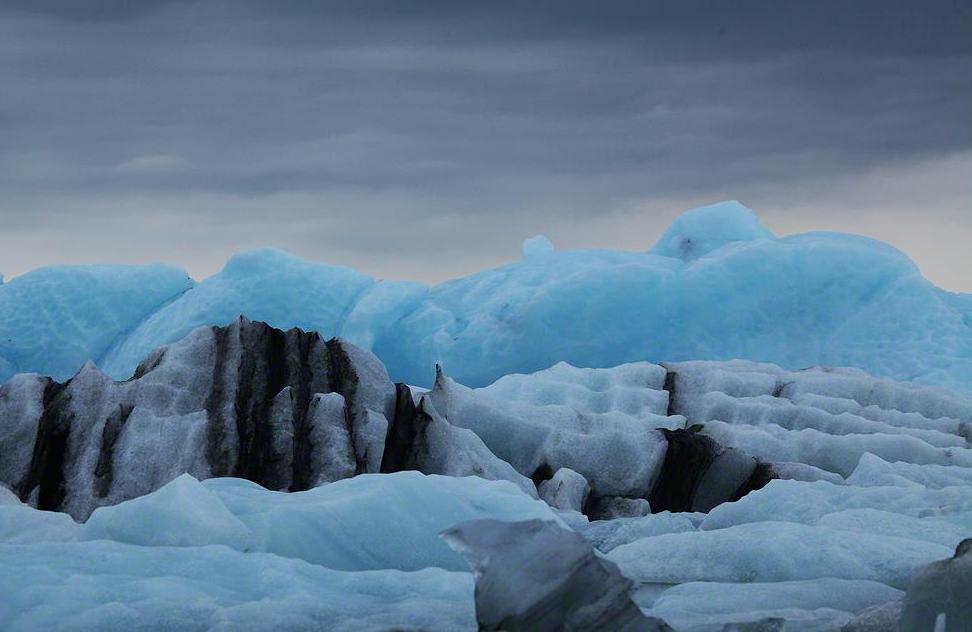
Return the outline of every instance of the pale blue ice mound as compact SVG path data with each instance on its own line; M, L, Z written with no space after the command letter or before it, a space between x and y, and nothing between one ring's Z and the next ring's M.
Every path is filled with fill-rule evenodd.
M523 258L538 257L554 252L554 246L550 239L543 235L537 235L523 241L522 248Z
M147 356L157 345L154 341L163 340L170 342L180 339L197 327L203 325L226 325L241 314L247 314L248 318L287 328L294 326L329 333L336 332L361 293L374 282L371 278L348 268L308 262L280 250L262 249L237 255L230 259L220 273L201 282L173 302L156 311L128 336L122 337L104 359L104 366L115 375L129 373L140 360L132 364L131 358Z
M943 291L926 281L906 255L883 243L850 234L812 233L776 238L742 205L732 202L689 211L677 220L651 251L553 250L545 238L528 239L520 261L429 287L419 283L377 280L344 267L307 262L277 250L261 250L234 256L223 271L195 286L171 269L122 268L98 282L78 283L90 273L80 268L44 269L0 285L0 381L17 371L35 371L65 378L91 358L114 378L125 379L154 348L178 340L199 325L225 325L241 313L279 328L300 327L343 338L374 352L386 365L393 380L429 387L437 362L458 382L474 387L487 385L504 374L533 372L563 361L582 367L607 367L634 361L724 360L736 358L774 363L792 370L809 366L853 366L875 375L969 391L972 387L972 298Z
M728 201L685 212L672 224L659 240L651 252L659 255L676 258L685 261L691 261L707 255L727 245L739 242L773 239L773 234L761 224L753 211L736 201Z

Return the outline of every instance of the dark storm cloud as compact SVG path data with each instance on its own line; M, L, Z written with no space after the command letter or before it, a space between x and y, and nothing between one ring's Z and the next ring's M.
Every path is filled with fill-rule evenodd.
M153 214L181 212L207 225L284 217L296 223L326 214L329 226L380 221L404 226L453 218L507 218L527 213L554 218L592 216L647 199L728 194L738 198L765 185L828 179L859 170L967 151L972 145L972 11L962 2L271 2L6 1L0 7L0 216L8 226L87 217L108 223L127 207L151 227ZM267 210L259 204L231 204L227 198L258 200L303 194L317 202ZM374 232L342 228L346 242L376 248ZM192 260L193 254L174 253L169 259Z

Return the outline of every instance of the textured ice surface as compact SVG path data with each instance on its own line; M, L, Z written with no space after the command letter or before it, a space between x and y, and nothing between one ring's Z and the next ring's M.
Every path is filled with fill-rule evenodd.
M595 547L604 552L608 552L619 546L644 538L652 537L668 533L677 533L695 530L695 526L689 518L682 514L667 512L661 512L640 517L620 518L612 520L598 520L582 526L578 529Z
M702 529L717 529L740 524L774 520L813 524L826 515L851 509L874 509L917 518L937 516L946 519L951 515L972 510L972 486L966 485L934 489L910 486L904 487L881 486L863 487L848 485L836 485L824 481L808 482L788 480L774 480L761 489L753 492L734 503L727 503L713 509L700 525Z
M586 479L576 472L568 468L561 468L548 480L541 482L537 489L541 498L553 508L561 510L582 511L590 492L590 487Z
M250 529L225 507L217 495L205 487L189 474L183 474L154 492L116 505L95 510L80 530L81 539L102 539L147 546L203 546L209 544L222 544L241 551L256 549L256 539Z
M107 540L148 547L193 547L218 544L239 551L266 552L340 570L354 571L387 569L416 570L428 567L467 570L466 563L438 538L441 531L463 521L489 518L509 521L538 519L564 524L546 504L527 495L510 482L468 477L427 476L413 471L379 475L362 475L301 492L273 492L244 479L220 478L198 481L186 473L148 495L111 506L98 508L85 523L77 524L65 513L36 510L12 498L0 506L0 543L24 543L96 540Z
M156 350L140 367L138 377L122 383L111 380L90 363L64 385L35 375L21 374L0 387L0 480L37 508L66 511L79 520L87 518L95 507L117 503L151 492L185 472L199 478L238 476L275 490L294 491L368 472L393 472L403 469L453 476L472 475L515 482L528 495L537 497L533 482L496 457L472 431L449 424L427 403L415 410L406 389L400 393L374 355L338 340L324 341L316 334L293 330L286 332L240 318L226 328L201 327L177 343Z
M78 539L80 526L66 514L58 512L40 511L22 503L14 497L5 497L0 507L0 544L23 544L39 542L51 542L72 541Z
M682 584L666 591L646 609L649 614L662 618L680 632L720 631L726 622L750 622L772 617L784 618L793 630L835 630L852 618L853 614L872 606L900 598L904 592L879 583L865 580L816 579L770 583L740 583L694 582Z
M73 374L87 361L100 359L112 345L123 339L145 319L193 286L185 271L172 266L156 265L141 266L99 265L95 266L56 266L35 270L0 285L0 382L17 372L35 372L62 380Z
M733 201L695 209L683 213L668 229L659 240L651 252L661 255L687 261L695 260L723 247L734 243L773 239L773 235L764 227L750 210L741 204Z
M418 433L418 438L413 442L412 457L403 465L403 469L414 469L424 472L452 476L477 476L491 480L506 480L512 482L528 495L537 497L537 488L531 480L516 471L510 464L495 456L474 432L451 424L440 415L426 397L418 403L418 415L427 421Z
M6 495L0 509L0 628L6 630L68 629L82 630L177 629L181 630L432 629L475 629L471 579L467 572L467 564L439 538L440 531L465 521L488 518L512 521L537 519L563 525L546 505L523 494L512 482L403 473L363 475L302 492L273 492L241 479L212 479L201 483L186 474L147 496L96 510L86 524L76 524L65 514L35 510Z
M180 547L148 547L106 541L0 545L0 627L9 632L64 629L98 632L142 630L221 631L389 630L394 629L475 630L471 575L432 568L408 573L392 570L361 572L336 571L299 560L262 553L243 553L224 546Z
M416 459L446 475L477 474L498 480L407 473L358 475L300 492L269 491L242 479L178 477L157 492L95 511L85 525L63 514L37 511L0 489L0 607L0 628L29 629L67 622L75 629L135 628L147 619L190 629L265 628L272 619L282 629L328 627L354 629L405 624L434 629L474 629L471 582L464 563L439 537L440 532L468 520L545 521L575 530L639 585L635 599L648 615L664 618L680 630L713 630L770 619L786 622L783 629L834 630L872 607L884 618L922 567L948 556L972 528L972 481L968 446L969 399L952 393L874 378L855 370L792 370L748 362L635 363L608 369L580 369L562 363L532 375L510 375L480 390L463 387L442 375L431 392L395 390L375 359L344 344L350 362L327 369L327 375L356 371L359 381L352 394L324 393L311 415L343 428L348 408L399 420L409 418L396 410L420 399L411 419L423 436L402 443ZM124 427L143 438L180 423L207 399L215 369L209 328L151 357L141 378L125 384L113 383L89 364L68 389L73 413L102 422L124 389L132 389L135 407ZM597 504L642 504L659 468L694 479L696 497L728 475L733 487L739 477L733 464L717 467L729 451L672 455L660 429L682 429L682 450L709 437L750 450L767 460L752 475L793 477L754 484L741 499L716 505L708 514L667 512L592 522L572 509L582 506L594 518ZM42 415L45 379L22 374L3 386L0 413L10 426L0 437L0 473L33 460L31 421ZM126 448L123 432L117 446L131 457L116 472L125 486L178 474L178 468L157 470L150 451ZM94 468L102 429L90 431L83 448L61 464L71 473L81 461ZM594 489L636 492L627 499L605 494L582 501L588 479ZM542 496L560 511L536 499L528 474L537 478ZM366 445L386 445L383 432L374 432ZM275 428L286 422L270 414L263 421ZM515 546L505 563L516 564ZM118 581L136 586L122 593Z
M545 470L549 470L548 478L561 468L568 468L583 476L598 495L639 496L650 490L665 454L666 440L656 427L679 427L683 419L663 416L665 393L649 387L664 380L664 371L659 366L642 363L606 370L578 369L562 364L530 376L509 376L484 389L470 389L440 374L429 397L437 410L453 424L470 429L478 435L494 454L510 463L519 473L532 477Z
M920 465L904 462L888 462L872 454L863 454L855 469L847 479L847 483L859 486L890 486L923 487L938 489L955 486L972 486L972 468L953 466L929 465Z
M834 475L851 476L863 458L922 465L970 467L972 458L969 442L972 437L972 399L942 389L871 377L859 370L814 368L797 371L788 371L774 365L736 360L727 362L697 361L664 364L675 376L670 386L675 393L669 410L685 416L692 423L703 424L705 433L725 446L734 447L767 461L801 464L831 473L808 476L813 470L798 471L791 466L782 466L779 471L789 470L796 478L830 478ZM938 473L949 470L929 469Z
M202 485L216 494L229 511L256 535L256 549L287 557L297 557L313 563L341 570L370 570L388 568L415 570L432 566L454 570L467 570L466 563L439 538L439 532L463 521L488 518L510 521L536 519L560 522L545 503L531 498L509 481L486 481L477 477L426 476L416 472L400 472L395 474L361 475L302 492L271 492L247 481L226 478L205 480Z
M828 527L773 521L765 521L706 531L673 533L642 539L615 548L608 555L627 576L644 583L678 583L691 581L738 582L772 582L828 578L857 579L875 581L904 590L915 570L930 562L947 556L951 550L946 546L908 538L847 531Z
M66 378L90 358L116 378L127 378L140 360L156 346L177 340L198 325L226 324L241 313L283 329L295 326L316 330L326 337L341 336L372 350L385 362L394 380L429 386L438 362L460 383L480 387L507 373L536 371L563 360L578 366L603 367L639 360L662 361L741 358L772 362L794 369L814 365L857 366L877 375L972 390L972 300L934 288L905 255L880 242L849 235L814 233L775 238L741 204L727 203L683 214L650 252L556 251L539 239L527 240L522 260L428 288L417 283L376 280L344 267L306 262L280 251L261 250L234 256L220 273L192 287L182 272L169 268L63 268L38 270L0 285L0 380L17 371L34 371Z

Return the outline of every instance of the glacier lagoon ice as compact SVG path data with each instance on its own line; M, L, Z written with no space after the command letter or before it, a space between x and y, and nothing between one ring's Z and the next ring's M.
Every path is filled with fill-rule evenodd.
M159 265L135 266L113 265L55 266L39 269L0 284L0 381L17 372L36 372L62 379L69 377L87 361L101 359L109 349L146 318L193 286L188 274L176 267Z
M920 631L944 611L952 625L966 625L956 591L967 590L972 528L972 403L969 397L972 299L932 288L900 252L863 238L821 234L776 239L741 205L725 204L685 213L649 253L559 252L542 236L526 241L521 262L429 288L417 283L378 282L347 268L305 262L278 251L255 251L231 259L222 273L196 284L177 268L92 266L40 270L0 285L0 377L30 369L73 380L63 385L37 375L19 375L0 387L0 482L0 537L0 629L390 629L476 629L475 595L491 594L439 534L457 528L477 542L496 539L475 524L543 524L534 543L514 541L542 557L544 543L573 542L586 560L608 560L635 583L634 604L680 631L722 630L725 624L787 630L860 630L876 621ZM279 331L236 317L240 314L342 336L377 354L311 333ZM543 613L532 592L511 584L499 593L525 598L498 606ZM114 383L88 360L123 378L143 359L137 379ZM795 370L811 364L856 366ZM233 321L225 330L196 326ZM518 563L514 546L504 564Z
M877 375L972 391L972 299L933 287L906 256L886 244L862 237L829 233L810 233L776 238L741 204L729 202L684 213L649 252L557 251L543 237L527 240L521 261L433 286L413 282L379 281L344 267L307 262L277 250L258 250L233 257L219 274L194 284L179 269L157 266L44 268L0 284L0 380L16 372L39 372L63 380L91 359L116 379L124 379L154 347L180 339L198 325L226 324L241 314L283 328L295 326L345 338L378 354L395 380L429 387L438 362L460 383L481 387L506 374L535 371L564 360L576 366L606 367L637 360L664 361L737 358L771 362L793 369L816 365L859 367Z
M571 541L579 560L603 560L635 584L631 597L642 612L621 610L636 629L722 630L724 625L776 620L795 630L835 630L858 619L880 617L893 622L907 610L912 581L937 560L948 559L972 529L972 460L969 446L972 399L961 394L868 376L860 370L816 368L798 371L746 361L641 362L596 369L559 364L535 373L506 376L484 388L467 388L440 372L431 390L394 385L376 357L349 344L239 319L227 328L204 327L148 356L134 380L114 383L90 364L66 385L33 375L19 375L0 388L0 479L18 491L0 490L0 628L140 629L162 626L183 629L475 629L479 594L523 597L493 606L532 617L546 610L528 565L501 591L472 585L490 574L472 569L439 536L456 527L480 543L496 539L473 525L545 522L534 540L519 542L528 558ZM289 489L275 464L296 473L295 420L301 417L311 438L322 427L347 429L376 452L356 459L356 441L335 450L310 449L304 469L341 472L303 491L272 491L242 478L204 478L248 442L248 458L230 459L241 472ZM197 433L161 432L169 426L216 427L208 417L239 430L238 442ZM620 588L606 603L596 591L581 593L608 612L629 602ZM553 577L562 606L585 582ZM781 449L778 433L799 433L803 439ZM64 513L37 510L21 502L73 511L83 524ZM516 565L519 549L513 546L501 565ZM310 414L326 400L337 407ZM936 573L934 586L953 581Z
M34 510L5 495L0 499L0 628L6 630L70 629L88 630L178 629L183 630L370 630L407 629L475 630L471 576L467 564L438 536L441 531L466 521L489 518L515 521L537 519L562 524L546 505L524 494L511 482L402 473L366 475L291 494L268 491L246 480L223 478L200 482L185 474L150 495L96 510L85 524L74 523L66 514Z

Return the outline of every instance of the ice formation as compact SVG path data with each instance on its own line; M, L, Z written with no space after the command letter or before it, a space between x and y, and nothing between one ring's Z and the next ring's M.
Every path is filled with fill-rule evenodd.
M644 617L630 597L631 581L622 575L613 563L596 555L591 545L583 537L550 521L537 520L510 522L487 519L462 523L446 531L444 537L450 545L467 559L476 577L475 599L478 624L481 631L534 632L555 632L561 630L615 630L621 632L672 632L664 621Z
M273 490L296 491L359 474L414 469L430 474L471 475L512 481L529 494L537 495L533 483L492 454L476 434L452 425L421 403L416 410L408 387L392 384L382 364L370 353L336 339L326 341L316 334L293 329L286 332L240 318L227 327L201 327L179 342L157 349L139 366L133 379L116 383L90 363L64 384L33 374L18 375L0 387L0 480L39 509L64 511L82 520L96 508L149 493L183 472L199 478L230 476L246 478Z
M68 378L87 362L102 359L110 348L136 328L143 320L191 288L193 283L185 272L175 267L158 265L144 266L98 265L94 266L57 266L39 269L0 284L0 380L5 380L17 372L37 372L62 380Z
M916 575L909 587L905 597L899 626L902 632L917 632L921 630L934 629L939 620L943 622L945 630L972 630L972 538L959 543L952 558L933 563Z
M527 239L520 262L430 288L414 283L378 282L346 268L308 263L273 250L239 255L217 275L196 285L179 270L162 266L46 268L0 284L0 626L1 629L347 630L602 627L679 630L967 630L972 516L972 302L929 285L902 254L869 240L834 234L775 238L738 203L687 212L647 254L554 250L546 238Z
M466 630L476 627L469 573L443 570L447 566L466 571L465 563L439 539L439 532L462 521L489 517L507 519L554 518L543 504L520 493L514 486L475 478L427 478L414 472L357 478L293 494L274 493L240 479L213 479L202 484L185 475L146 497L97 510L85 525L62 521L66 514L39 511L15 504L0 505L0 626L5 630L71 629L87 630L177 629L182 630L305 630L310 629L383 630L399 626L421 629ZM388 537L389 519L394 521L395 537Z
M776 238L739 203L725 203L685 213L649 252L555 251L541 238L528 239L521 261L430 287L413 282L379 281L344 267L307 262L276 250L258 250L233 257L220 273L195 285L176 269L160 267L66 267L42 269L0 284L0 380L18 372L36 372L64 380L90 359L116 379L125 379L153 348L177 341L200 325L226 325L241 314L284 329L296 326L329 337L340 336L377 354L395 380L429 387L438 363L463 385L483 386L508 373L537 371L563 360L577 366L608 367L631 361L725 360L737 358L768 362L792 369L818 365L859 367L874 375L922 382L965 391L972 389L972 299L933 287L905 255L882 243L851 235L812 233Z

